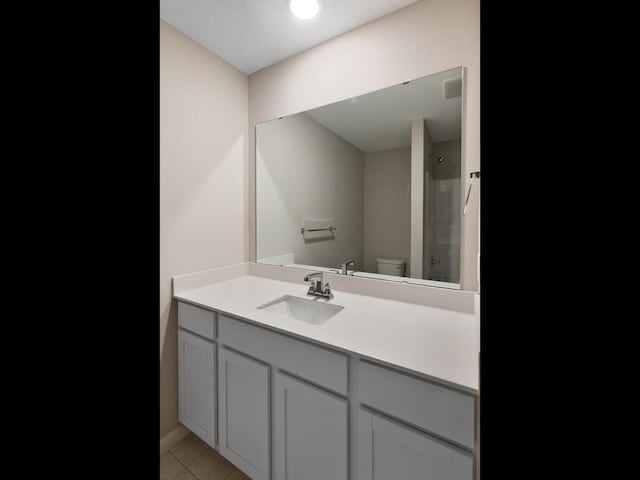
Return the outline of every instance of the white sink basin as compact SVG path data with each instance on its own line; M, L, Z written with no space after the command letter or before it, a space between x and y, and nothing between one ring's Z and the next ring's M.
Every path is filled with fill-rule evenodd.
M325 299L312 300L288 295L286 295L257 307L257 309L263 310L282 315L288 318L313 324L318 325L322 324L339 312L345 307L327 303Z

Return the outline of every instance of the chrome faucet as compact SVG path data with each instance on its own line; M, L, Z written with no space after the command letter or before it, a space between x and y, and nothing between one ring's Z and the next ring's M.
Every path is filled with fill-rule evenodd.
M355 268L355 260L348 260L341 264L342 271L341 272L343 275L347 275L349 265L353 265Z
M314 272L304 277L304 281L306 282L310 281L311 283L307 291L307 295L325 298L332 298L332 293L328 282L323 285L323 272ZM320 278L314 282L313 278L320 276Z

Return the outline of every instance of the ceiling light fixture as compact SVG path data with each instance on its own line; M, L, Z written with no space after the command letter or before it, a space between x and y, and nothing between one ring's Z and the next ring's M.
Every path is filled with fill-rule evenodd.
M317 0L291 0L289 5L291 10L296 17L303 19L310 19L316 16L317 12L318 14L319 6Z

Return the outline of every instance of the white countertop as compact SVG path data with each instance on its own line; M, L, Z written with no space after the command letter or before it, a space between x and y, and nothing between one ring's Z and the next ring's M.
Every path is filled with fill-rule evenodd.
M334 296L328 303L344 306L342 310L323 324L316 325L291 319L256 307L285 295L291 295L306 298L307 284L298 284L254 276L245 276L174 294L175 298L250 320L263 325L411 370L474 393L478 393L479 384L478 345L479 329L474 315L426 306L333 290Z

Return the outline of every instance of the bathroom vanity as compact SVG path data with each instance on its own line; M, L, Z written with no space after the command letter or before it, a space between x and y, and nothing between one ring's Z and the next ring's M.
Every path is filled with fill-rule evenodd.
M202 281L178 288L174 277L174 298L178 299L179 379L179 421L254 480L316 480L431 479L472 480L476 469L478 382L478 324L473 314L334 290L330 300L309 297L304 282L294 283L245 274L221 281Z

